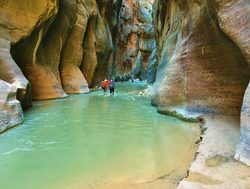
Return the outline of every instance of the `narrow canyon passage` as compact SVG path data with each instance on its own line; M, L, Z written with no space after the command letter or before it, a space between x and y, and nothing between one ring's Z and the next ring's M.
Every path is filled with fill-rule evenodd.
M250 183L250 20L250 0L88 0L0 0L0 189L73 189L201 189L249 189ZM118 86L114 97L105 96L97 90L105 79L116 81ZM188 123L180 121L201 122L199 126L195 123ZM112 87L112 83L106 83L107 88Z
M0 138L0 188L9 189L18 189L22 188L29 189L57 189L65 188L75 189L124 188L175 188L179 178L185 177L186 171L193 159L194 154L197 149L195 143L200 135L199 127L195 124L189 124L167 116L157 114L155 107L150 106L150 98L138 95L148 84L141 82L133 83L118 83L117 93L114 97L104 96L100 90L83 95L74 95L65 99L34 102L34 106L25 112L25 120L23 124L2 134Z

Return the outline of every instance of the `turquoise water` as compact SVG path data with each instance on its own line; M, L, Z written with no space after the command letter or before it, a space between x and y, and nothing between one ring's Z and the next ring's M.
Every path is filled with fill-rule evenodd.
M121 180L127 179L133 182L145 182L164 175L176 169L186 155L190 153L190 149L194 142L197 136L197 130L182 122L176 119L158 114L155 108L150 105L150 99L146 97L142 97L137 95L139 91L145 88L146 84L140 83L134 84L126 83L118 84L115 96L111 97L103 95L101 91L97 91L86 95L73 95L65 99L35 102L33 107L25 112L25 122L21 125L0 135L0 189L28 189L87 188L101 188L107 184Z

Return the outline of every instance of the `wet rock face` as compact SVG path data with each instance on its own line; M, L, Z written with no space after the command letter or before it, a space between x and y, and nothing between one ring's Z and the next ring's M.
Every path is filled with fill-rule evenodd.
M241 142L236 156L241 156L241 160L249 163L250 156L249 149L250 134L249 109L249 88L245 94L250 77L249 64L250 66L249 51L250 47L249 36L250 5L248 0L225 0L221 1L217 0L205 1L206 0L194 1L189 0L181 1L170 1L156 0L154 6L154 26L155 24L157 46L158 50L157 55L159 64L152 102L154 104L171 108L178 106L184 107L188 112L213 113L218 113L234 115L239 115L242 110L241 121L242 126L241 133ZM244 93L245 95L243 105L242 104Z
M148 61L151 54L155 47L154 30L152 23L152 5L153 1L151 0L135 1L137 0L123 0L121 6L119 14L118 31L117 46L116 59L114 67L115 67L116 76L120 76L120 77L132 74L135 77L143 79L147 79L148 65L152 63ZM155 76L155 72L151 72L152 77L154 78L153 73Z

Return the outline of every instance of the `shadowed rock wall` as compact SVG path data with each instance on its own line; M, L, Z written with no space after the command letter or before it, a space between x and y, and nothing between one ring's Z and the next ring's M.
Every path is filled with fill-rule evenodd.
M250 63L249 54L250 44L249 39L250 31L249 24L250 6L249 1L245 0L205 0L193 1L189 0L181 1L170 1L156 0L154 6L154 21L156 33L156 38L158 51L157 56L159 64L156 83L154 89L154 94L152 100L153 104L171 109L181 107L185 109L189 112L212 113L217 113L235 115L239 115L242 108L242 126L240 151L244 150L250 160L249 145L249 104L248 91L245 93L250 77L249 64ZM242 104L244 93L245 95L243 108Z

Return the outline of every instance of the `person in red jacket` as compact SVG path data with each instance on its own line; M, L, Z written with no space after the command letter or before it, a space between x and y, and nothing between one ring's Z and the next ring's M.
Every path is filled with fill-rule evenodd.
M101 87L103 90L105 96L106 92L106 91L109 86L107 79L105 79L105 80L101 82Z

